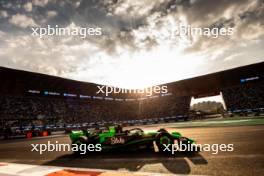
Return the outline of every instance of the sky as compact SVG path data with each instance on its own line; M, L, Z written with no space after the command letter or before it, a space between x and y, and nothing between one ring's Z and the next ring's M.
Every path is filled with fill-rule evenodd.
M264 0L220 0L216 1L208 0L142 0L138 1L130 0L40 0L25 1L15 0L0 0L0 66L42 73L77 80L126 88L141 88L147 86L166 83L250 64L264 61ZM47 25L67 28L78 27L102 27L102 35L83 38L76 36L46 36L42 38L32 35L32 28L47 27ZM181 24L204 28L234 28L234 33L229 36L220 36L216 38L198 35L175 37L163 36Z

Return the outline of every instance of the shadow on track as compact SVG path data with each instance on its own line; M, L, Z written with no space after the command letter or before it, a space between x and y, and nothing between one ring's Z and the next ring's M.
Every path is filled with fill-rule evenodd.
M143 166L151 164L161 164L170 172L176 174L190 174L191 169L187 161L188 158L193 164L198 165L203 164L207 164L207 162L203 156L198 153L176 153L175 155L171 155L162 153L156 153L152 151L146 150L141 151L127 152L101 152L89 153L85 155L78 155L74 154L64 155L59 157L54 160L45 163L42 165L48 165L68 167L74 167L96 169L101 169L114 170L125 169L129 171L139 171ZM156 168L159 172L160 168Z

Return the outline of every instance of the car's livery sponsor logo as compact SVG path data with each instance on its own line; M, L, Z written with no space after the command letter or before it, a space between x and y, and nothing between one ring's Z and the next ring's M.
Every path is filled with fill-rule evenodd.
M111 139L111 143L112 145L117 144L124 144L125 143L125 139L121 137L112 137Z

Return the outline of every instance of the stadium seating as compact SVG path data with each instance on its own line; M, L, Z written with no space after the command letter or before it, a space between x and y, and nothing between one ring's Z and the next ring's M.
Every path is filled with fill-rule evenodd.
M183 115L189 112L190 97L178 97L176 98L172 96L164 97L160 97L153 99L149 99L137 101L111 101L90 99L66 98L35 97L26 97L4 96L0 96L0 118L8 120L28 120L45 120L49 122L72 123L96 122L101 121L110 121L131 120L136 119L157 118L176 115Z
M243 84L236 86L226 88L222 90L223 95L227 108L228 111L233 112L238 112L257 111L264 107L264 83L262 82L257 82L259 83Z

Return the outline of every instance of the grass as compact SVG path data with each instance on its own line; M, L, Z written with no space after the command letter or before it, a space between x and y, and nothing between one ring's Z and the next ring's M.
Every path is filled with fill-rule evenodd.
M260 125L264 125L264 118L262 117L231 117L229 118L218 118L210 119L198 120L182 122L171 123L161 124L163 127L163 125L167 127L187 128L192 127L214 127L233 126L249 126ZM148 125L151 126L153 125Z

